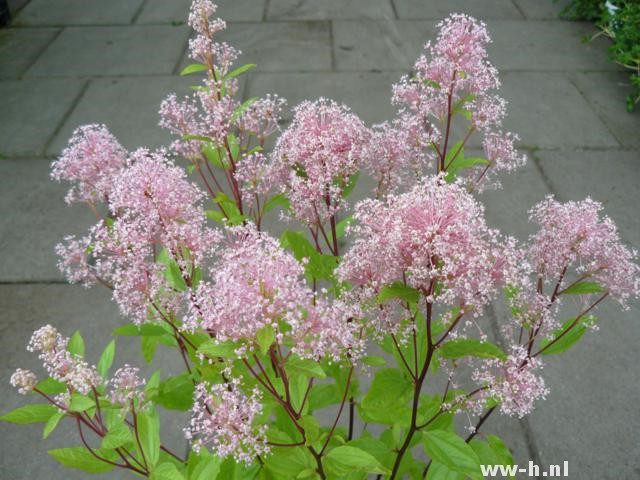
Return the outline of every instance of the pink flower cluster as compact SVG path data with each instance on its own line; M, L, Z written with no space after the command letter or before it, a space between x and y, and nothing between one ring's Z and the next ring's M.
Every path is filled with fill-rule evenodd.
M36 386L38 382L37 377L34 373L29 370L18 368L11 376L10 380L10 384L14 387L18 388L18 392L23 395L30 393Z
M199 452L202 447L209 447L219 458L225 458L232 455L237 462L244 462L248 464L254 461L256 455L264 456L270 452L266 439L267 425L255 425L257 418L262 412L261 396L259 390L254 390L249 398L243 394L237 381L230 384L215 384L201 383L196 386L190 426L185 431L186 438L191 441L194 451Z
M278 339L281 343L285 335L280 328L280 321L289 326L286 336L293 341L293 349L299 356L318 358L324 357L343 358L347 352L352 358L357 356L363 346L355 334L356 324L351 320L359 314L357 308L340 302L331 303L325 297L316 297L304 281L304 269L290 253L284 251L275 239L257 230L250 224L244 227L227 228L227 239L210 282L202 282L198 288L191 307L191 318L184 322L187 329L203 328L212 333L220 340L255 340L258 331L267 326L272 326L277 333Z
M109 382L111 389L109 393L109 397L112 403L128 409L131 406L132 402L140 404L144 401L144 392L140 390L147 382L139 377L139 369L125 364L124 366L116 371L113 377Z
M504 361L495 359L485 361L480 369L475 370L472 376L474 381L478 382L481 386L486 387L481 396L484 400L492 398L500 402L500 412L509 416L516 416L520 418L532 412L537 400L544 399L549 392L543 379L534 372L541 369L543 365L538 359L529 357L526 349L520 346L514 346L509 356ZM484 403L480 402L480 412L484 409Z
M516 254L512 239L501 240L496 232L486 227L482 206L459 184L448 184L439 176L425 178L407 193L389 196L384 200L365 200L357 204L354 215L357 225L350 229L349 235L354 238L354 245L346 253L337 271L340 278L374 293L387 284L403 281L427 294L427 301L480 309L491 299L497 287L505 282L505 276L513 275ZM435 293L436 282L443 287L441 292Z
M634 262L637 257L636 252L629 249L621 243L616 227L609 217L599 218L603 205L590 199L578 202L561 203L549 196L547 199L533 207L530 212L530 220L539 225L539 230L531 239L530 255L536 274L554 284L563 276L566 281L568 272L573 271L578 278L594 281L624 305L630 297L640 297L640 267Z
M92 124L83 126L75 130L69 142L68 147L64 149L60 158L53 162L51 176L56 180L60 181L64 180L75 183L66 196L66 201L70 203L78 201L83 201L91 203L106 201L111 191L112 185L111 180L125 164L127 153L105 126Z
M39 358L42 362L50 377L67 385L70 391L76 391L85 395L102 385L103 381L95 368L79 357L70 353L67 349L69 339L61 335L52 325L47 325L34 332L27 349L32 352L39 352ZM20 374L16 371L16 385L25 390L33 388L32 384L35 376ZM19 379L23 384L17 384Z
M293 213L297 219L309 225L323 224L343 206L342 192L349 181L350 176L358 172L363 162L365 147L370 137L370 133L361 120L344 106L323 98L314 102L304 101L295 108L292 123L281 135L272 155L274 181L279 184L291 202Z
M510 171L524 164L526 158L517 152L514 146L517 136L500 130L505 111L506 101L491 92L500 87L497 70L488 62L486 46L491 41L484 24L466 15L452 14L438 25L439 31L437 41L432 46L429 42L425 47L426 54L421 56L414 65L415 75L403 77L393 88L393 101L402 108L399 122L407 132L413 132L411 144L435 149L438 155L444 157L454 143L450 139L451 117L458 113L464 114L470 121L467 137L477 131L485 136L483 143L489 166L471 169L475 173L469 180L486 182L491 172ZM421 157L425 161L436 158L433 152L424 152Z

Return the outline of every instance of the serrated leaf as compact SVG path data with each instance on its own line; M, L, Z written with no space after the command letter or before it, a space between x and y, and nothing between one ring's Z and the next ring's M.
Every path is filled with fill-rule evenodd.
M48 395L54 395L68 391L65 384L51 378L46 378L37 384L36 387L39 390Z
M571 327L575 321L574 318L567 320L560 329L555 330L551 339L546 339L541 342L540 350L542 355L551 355L563 353L576 344L586 332L589 324L595 322L595 317L588 316L578 321L573 327Z
M145 361L149 364L151 364L155 355L159 341L161 337L155 336L141 336L141 352Z
M336 234L338 238L340 238L344 237L347 227L353 223L354 222L354 218L353 216L349 216L339 221L336 226Z
M51 416L45 425L43 432L43 439L46 439L55 429L60 421L66 415L62 412L58 411Z
M99 373L102 377L106 379L108 375L108 372L113 363L115 355L115 341L111 340L102 353L97 365L97 369Z
M402 283L397 282L390 285L383 287L378 295L377 299L378 303L383 303L390 299L399 299L411 303L417 303L421 294L415 289Z
M261 354L264 355L269 351L269 349L274 342L276 338L276 334L274 329L272 325L267 325L262 328L256 333L256 338Z
M185 480L184 476L178 469L175 464L170 462L160 463L157 467L155 467L151 473L150 480Z
M176 290L180 292L186 291L188 287L186 283L181 270L178 264L174 259L170 259L167 265L165 272L165 277L172 287Z
M226 74L223 79L225 81L236 77L242 74L247 72L252 69L256 67L256 64L246 64L242 66L241 66Z
M208 66L200 63L192 63L184 68L180 73L181 76L184 76L208 70Z
M320 379L326 378L326 374L318 362L308 359L300 359L296 357L290 357L285 364L285 369L290 373L304 376L310 378L312 377Z
M2 421L19 424L43 423L48 421L51 417L53 415L58 412L58 409L52 405L48 404L29 404L13 410L1 416L0 419Z
M107 463L99 460L84 447L71 447L51 450L47 453L57 461L66 467L78 469L92 474L109 472L113 469L113 465ZM101 449L93 450L99 456L113 461L116 454L112 451L105 451Z
M266 213L270 211L279 206L286 210L290 209L290 203L288 199L282 194L276 194L268 200L264 205L263 209L263 213Z
M575 284L563 290L562 294L575 295L582 295L600 293L602 293L606 290L596 282L583 281Z
M112 429L110 429L102 440L101 447L107 449L114 449L122 446L132 441L133 437L131 431L124 423L121 423Z
M229 341L220 342L212 339L202 344L198 349L198 353L206 355L210 357L236 358L236 350L242 346L239 342Z
M482 358L496 358L504 360L508 357L498 346L490 342L476 339L456 339L442 344L438 349L440 355L446 358L453 359L461 358L465 356L472 356Z
M343 445L335 448L328 452L326 457L327 467L333 472L338 475L347 475L353 472L359 472L381 474L385 475L391 473L388 469L381 464L376 458L367 452L359 448L347 445Z
M235 109L231 117L231 120L234 121L238 119L250 106L258 100L258 97L251 97L245 101L238 107Z
M113 334L117 336L161 336L166 334L167 330L159 325L149 324L145 324L138 326L133 324L130 324L114 329Z
M187 411L193 406L193 399L194 385L190 375L185 373L177 376L172 377L160 382L157 395L154 401L159 405L170 410Z
M84 341L79 331L75 331L69 340L67 347L67 350L71 353L80 357L84 357L85 351L85 346Z
M202 453L199 461L189 477L190 480L216 480L220 472L222 462L220 458L212 455L208 453Z
M147 462L151 465L156 465L159 459L160 453L160 427L159 418L155 409L148 412L141 412L138 416L137 421L140 440Z
M456 434L452 432L441 430L431 430L423 433L423 444L426 452L433 461L441 463L451 470L468 475L475 475L480 473L478 457L471 447L460 437Z
M87 396L80 394L76 392L72 394L71 399L69 406L69 410L73 412L83 412L92 408L95 407L95 401Z
M378 356L365 356L361 358L362 363L372 366L382 366L386 365L386 359L382 357Z

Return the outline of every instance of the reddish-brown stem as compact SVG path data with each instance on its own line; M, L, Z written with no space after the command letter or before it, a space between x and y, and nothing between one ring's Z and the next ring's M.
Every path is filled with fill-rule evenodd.
M333 424L330 430L323 446L320 451L320 455L322 455L326 449L330 441L339 421L340 417L345 405L350 386L350 384L354 368L355 367L351 366L347 378L345 388L339 409Z
M137 415L135 411L135 407L132 399L131 404L131 410L133 421L133 427L137 445L141 455L144 464L147 471L149 467L145 455L144 450L143 450L140 438L137 420Z
M408 364L394 334L390 334L390 335L402 361L405 367L411 376L414 381L416 380L417 370L414 372ZM417 355L414 356L417 357Z

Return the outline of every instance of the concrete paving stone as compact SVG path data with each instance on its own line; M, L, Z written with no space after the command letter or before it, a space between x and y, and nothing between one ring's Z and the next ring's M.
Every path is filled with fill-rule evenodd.
M158 123L160 119L158 111L161 103L170 93L175 93L180 98L192 94L188 86L198 84L200 79L196 75L188 77L169 76L108 79L98 79L92 80L87 90L80 101L49 146L47 153L52 156L57 156L66 145L74 130L81 125L91 123L104 123L127 149L132 150L143 146L153 148L169 145L176 137L166 130L159 127ZM245 80L241 79L239 86L239 99L244 89Z
M393 19L394 15L391 0L350 0L346 2L342 0L270 0L268 3L267 20L308 20L337 19L341 20L350 19Z
M478 1L458 0L393 0L399 19L408 19L412 20L421 19L442 19L452 13L465 13L482 20L493 19L524 19L521 13L511 0L492 0Z
M220 33L220 40L226 42L242 51L242 55L236 63L240 65L247 63L257 63L256 71L314 71L331 69L331 28L329 22L319 21L300 21L298 22L239 23L229 23L226 31Z
M73 27L65 29L27 72L27 76L72 76L95 75L99 76L118 75L167 74L172 73L184 50L190 30L185 26L118 26L116 27Z
M198 84L196 77L160 76L162 77L142 77L92 80L87 90L74 110L67 119L47 150L48 154L53 156L58 155L65 146L75 128L86 123L104 123L127 149L133 149L143 146L153 147L166 146L175 138L167 131L159 127L158 123L160 118L158 112L162 100L173 92L180 98L191 93L188 86Z
M426 41L435 38L434 22L426 21L334 21L334 46L337 71L405 71L410 69L421 52Z
M579 344L562 356L546 356L546 366L542 373L551 391L546 400L540 403L529 419L536 446L543 465L558 464L568 460L570 478L612 480L622 478L640 478L640 444L638 440L638 405L632 400L640 395L640 370L636 367L640 361L640 352L637 347L640 337L640 305L636 302L629 311L621 312L619 306L610 301L595 314L600 318L600 331L587 333Z
M39 28L35 29L26 28L16 29L0 29L0 79L11 78L19 78L24 72L36 59L56 35L60 29Z
M37 155L42 154L47 142L51 137L80 93L84 82L76 79L30 79L19 81L0 81L0 154L6 157L14 155L19 156Z
M144 1L141 0L31 0L16 17L13 24L17 26L56 26L79 25L106 25L129 24Z
M63 200L69 186L59 184L49 178L50 161L29 159L11 160L0 160L1 209L0 224L0 250L3 260L0 270L0 281L47 281L58 280L62 278L56 266L57 259L54 252L54 246L68 234L84 234L95 219L86 208L80 206L68 207Z
M582 39L597 32L593 24L586 22L526 21L510 21L488 20L487 24L490 35L493 41L488 48L490 61L500 70L570 71L579 70L600 70L607 71L620 69L608 58L607 49L611 42L602 37L585 44Z
M542 169L558 198L564 201L573 200L581 200L588 196L604 204L604 213L609 215L619 228L622 237L636 248L640 248L640 219L634 207L640 204L640 192L637 187L640 182L640 151L625 151L607 150L605 151L539 151L534 154L539 160Z
M262 96L269 93L275 93L287 99L289 107L284 117L285 122L290 120L292 108L305 99L313 100L321 96L345 103L369 125L391 119L396 111L390 103L391 91L391 85L400 77L400 73L342 73L257 73L250 76L247 86L247 97Z
M0 412L4 413L20 406L29 401L37 401L35 396L23 397L9 386L9 379L15 368L30 368L42 379L45 373L35 354L26 351L25 347L33 331L43 325L48 324L54 325L64 336L69 336L76 330L80 330L85 340L88 361L95 365L103 348L112 338L111 333L113 329L129 322L119 315L117 306L110 300L110 294L106 289L98 287L87 289L80 286L58 285L16 285L0 285L0 309L3 315L0 330L2 334L0 383L5 392L0 399ZM49 449L80 445L76 427L69 419L62 421L54 433L46 440L42 440L42 424L18 425L0 422L0 435L4 438L11 438L11 442L4 442L0 457L3 480L21 480L46 478L52 480L85 480L88 476L84 472L64 468L46 454ZM152 366L146 365L140 353L139 339L135 337L117 337L116 355L111 373L126 363L140 367L145 378L160 367L162 378L182 373L182 362L177 352L159 346L156 360ZM161 409L161 434L164 443L178 453L183 455L186 446L181 429L187 424L186 414L179 412L168 412ZM95 477L107 479L132 479L132 475L117 469L107 474ZM93 440L93 436L86 432L87 438Z
M175 22L186 23L190 6L193 0L147 0L141 12L136 21L137 24L158 23L170 23ZM259 21L263 18L265 0L217 0L218 9L215 15L226 21Z
M479 201L485 205L487 222L490 227L499 229L502 233L513 236L519 240L523 241L534 232L534 226L528 222L528 210L535 204L543 200L549 192L539 171L529 155L527 163L524 167L510 174L498 176L502 185L501 189L488 190L478 195Z
M505 129L518 133L523 145L545 148L614 147L619 146L618 142L565 74L560 73L509 72L502 75L503 85L500 93L508 102Z
M627 72L615 72L597 73L575 73L570 76L578 89L601 117L614 135L624 147L640 147L640 108L631 113L626 111L626 97L631 91L630 79Z
M512 0L524 14L527 19L558 19L560 13L567 4L571 3L571 0Z

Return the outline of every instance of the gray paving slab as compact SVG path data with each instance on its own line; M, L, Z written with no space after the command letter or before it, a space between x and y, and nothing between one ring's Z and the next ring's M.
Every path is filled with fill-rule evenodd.
M171 74L181 56L189 34L189 29L185 26L166 26L151 25L145 26L89 27L71 27L64 30L53 42L44 53L28 71L27 76L47 77L64 76L89 76L163 74Z
M57 269L54 247L66 234L83 234L95 219L88 210L80 206L67 207L63 200L68 187L55 183L49 179L50 161L30 159L10 160L0 160L1 209L0 224L0 250L3 260L0 270L0 281L7 282L60 280L62 276Z
M189 10L192 0L147 0L141 12L135 22L141 24L154 23L159 23L186 22ZM215 15L227 21L259 21L263 18L265 6L265 0L217 0L218 9Z
M509 72L502 75L503 84L501 95L509 101L507 108L508 115L504 127L519 134L524 145L542 148L616 147L620 145L606 126L564 73Z
M578 89L602 119L616 138L623 146L636 148L640 147L640 108L631 113L625 110L626 97L631 91L630 79L627 72L595 72L591 73L571 73L571 78Z
M447 16L451 13L464 13L483 20L492 19L523 19L523 15L511 0L488 0L484 1L452 0L393 0L399 19L441 19Z
M129 24L144 1L142 0L31 0L14 19L13 24L17 26L44 26L89 25L104 25Z
M194 78L171 76L159 77L133 77L92 80L81 100L62 126L47 150L49 155L58 155L65 146L74 129L81 125L89 123L105 123L126 148L133 149L141 146L156 147L167 145L173 140L169 132L158 127L159 117L158 110L163 99L172 92L181 97L190 93L188 86L199 82Z
M623 238L636 248L640 248L640 218L635 207L640 204L640 192L637 187L640 182L640 151L624 151L608 150L606 151L577 151L573 152L559 151L539 151L535 153L544 174L558 198L564 201L571 200L581 200L588 196L603 203L605 211L616 223Z
M268 20L298 19L308 20L331 19L390 19L395 18L391 0L350 0L346 2L342 0L269 0L268 4L267 15Z
M267 73L253 74L250 78L247 85L247 97L260 96L270 93L275 93L287 99L289 108L283 120L289 120L291 115L289 110L305 99L315 99L321 96L332 99L346 104L368 124L379 123L392 118L395 112L390 102L391 92L391 85L400 77L400 73L389 72L381 73Z
M547 1L543 0L512 0L524 14L527 19L557 19L560 13L567 4L571 3L571 0L551 0Z
M60 30L52 28L27 28L15 29L13 28L0 30L0 79L15 78L19 78L44 50Z
M487 222L492 228L497 228L503 233L524 241L534 231L534 227L528 221L527 211L535 204L543 200L549 191L540 172L529 155L527 163L524 167L510 174L498 176L503 188L496 190L488 190L478 195L479 200L485 205L485 211Z
M19 81L0 81L0 154L6 157L11 156L41 155L48 142L80 93L84 82L76 79L31 79Z
M637 367L640 357L637 346L640 339L639 306L637 302L629 311L621 312L615 303L610 303L595 313L600 319L600 331L586 334L582 341L565 355L547 358L544 376L551 391L546 401L540 403L528 420L535 438L536 447L543 465L569 463L570 478L614 480L620 478L637 478L640 474L640 445L638 441L638 425L640 421L637 403L632 400L640 395L640 371Z
M36 401L36 396L25 399L9 386L9 379L15 368L29 368L42 378L45 374L35 355L26 351L25 347L33 331L43 325L50 324L56 326L63 335L69 336L76 330L80 330L85 340L88 361L96 363L104 346L112 339L111 333L114 328L128 322L120 316L117 307L110 299L110 293L102 288L85 289L79 286L57 285L0 285L0 310L3 316L0 324L2 368L0 372L0 383L4 392L0 401L0 412L4 413L25 404L25 400ZM11 442L4 442L0 457L3 479L12 480L43 479L60 480L86 480L87 474L78 470L64 468L47 455L47 449L81 445L74 423L65 420L47 440L42 440L42 424L26 425L16 425L0 422L0 435L4 438L11 438ZM177 352L159 347L155 366L147 366L141 356L139 349L139 340L134 337L118 337L112 373L125 363L140 367L147 376L160 367L163 377L181 373L181 360ZM163 441L181 455L185 450L186 445L182 435L182 429L188 422L184 413L163 411L161 413L161 429ZM135 478L126 472L113 469L111 473L94 477L104 479L130 479ZM94 439L86 431L87 439Z
M329 22L323 21L297 21L293 22L246 23L229 23L226 31L220 33L220 39L227 42L243 52L237 64L248 63L257 63L256 71L318 71L331 69L331 27Z
M334 51L337 71L390 71L409 70L421 52L425 42L435 37L435 22L429 21L337 21L333 22L334 44Z

